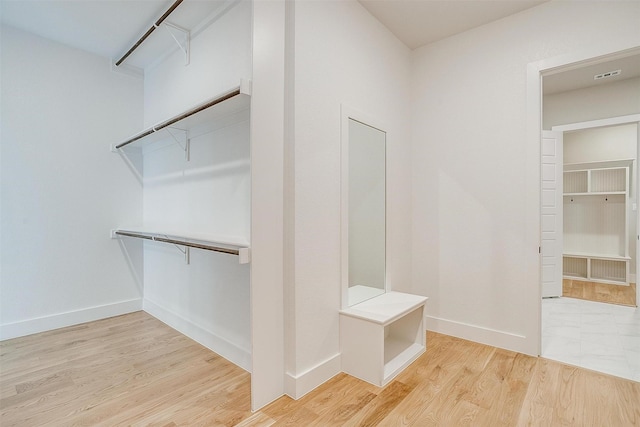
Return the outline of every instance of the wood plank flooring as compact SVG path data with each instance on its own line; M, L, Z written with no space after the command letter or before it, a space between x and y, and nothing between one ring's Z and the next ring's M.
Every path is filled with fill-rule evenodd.
M0 343L0 426L69 426L73 425L110 426L130 425L139 426L349 426L501 426L531 425L622 426L640 425L640 383L635 382L434 333L427 333L428 351L383 389L341 373L296 402L285 396L254 414L250 410L250 379L249 374L143 312L127 315L7 341Z
M600 302L629 306L636 306L636 284L632 283L628 286L599 283L568 279L563 279L563 296L568 297Z

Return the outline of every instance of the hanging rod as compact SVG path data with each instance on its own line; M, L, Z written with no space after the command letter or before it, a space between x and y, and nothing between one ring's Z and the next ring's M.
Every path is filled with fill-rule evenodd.
M240 87L231 92L197 106L183 113L157 125L148 130L129 139L115 146L115 149L119 149L140 139L153 133L168 127L180 121L197 113L229 99L242 93Z
M183 0L176 0L172 5L147 31L118 61L114 64L117 66L122 65L120 64L137 49L164 20L181 4Z
M239 255L240 251L237 249L231 249L217 246L207 245L180 240L167 238L163 237L137 233L121 231L117 230L113 232L117 235L144 239L166 243L190 247L200 249L207 250L224 253L235 255Z

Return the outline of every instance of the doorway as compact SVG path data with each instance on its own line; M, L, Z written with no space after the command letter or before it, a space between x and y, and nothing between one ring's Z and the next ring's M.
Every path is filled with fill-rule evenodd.
M540 101L543 106L544 128L560 132L561 138L572 147L562 152L565 158L561 165L559 190L563 193L563 205L573 217L568 223L559 247L562 267L559 280L564 280L562 292L557 298L546 299L541 301L541 356L578 366L640 381L640 364L637 360L638 327L640 323L640 310L635 306L638 300L638 289L628 284L636 282L638 229L637 208L637 193L638 183L637 164L639 115L610 119L601 119L604 115L578 123L567 121L549 124L551 120L545 109L547 98ZM609 152L609 157L596 158L578 150L587 133L608 131L625 125L632 126L626 130L634 133L634 154L616 156ZM632 289L635 299L629 307L617 306L576 298L578 291L583 295L605 293L597 288L609 285L605 290L617 289L610 286L624 286L626 290ZM604 233L594 232L586 237L580 233L582 227L602 220L604 216L614 217L625 226L613 232L611 227ZM623 188L609 189L597 186L612 180L627 183ZM582 239L592 246L580 252L578 244ZM600 146L600 151L612 150L612 146ZM606 65L607 61L595 60L597 64ZM547 78L540 69L544 86ZM580 210L586 206L591 209L590 213ZM604 234L606 238L598 240L598 234ZM602 253L598 253L596 247L602 247ZM601 205L595 206L596 198ZM594 65L587 63L583 68Z

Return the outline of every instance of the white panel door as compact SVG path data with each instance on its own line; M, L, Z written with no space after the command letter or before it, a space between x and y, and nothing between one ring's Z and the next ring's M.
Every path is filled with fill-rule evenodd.
M563 200L562 178L563 168L563 157L562 132L543 131L541 146L541 255L542 298L562 296L562 266Z

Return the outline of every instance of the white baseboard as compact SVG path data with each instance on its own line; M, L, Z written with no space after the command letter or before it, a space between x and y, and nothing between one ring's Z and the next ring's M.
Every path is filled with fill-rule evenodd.
M251 373L251 353L220 337L171 311L166 309L147 299L143 300L143 310L174 329L204 346L245 370Z
M529 350L533 347L526 336L511 333L445 319L429 316L425 316L425 328L428 330L496 347L526 354L530 354Z
M289 373L285 373L285 393L294 399L298 399L341 372L340 353L336 355L301 374L297 375L293 375Z
M0 325L0 340L4 340L33 334L61 328L98 320L121 315L142 310L142 298L114 303L62 313L11 323Z

